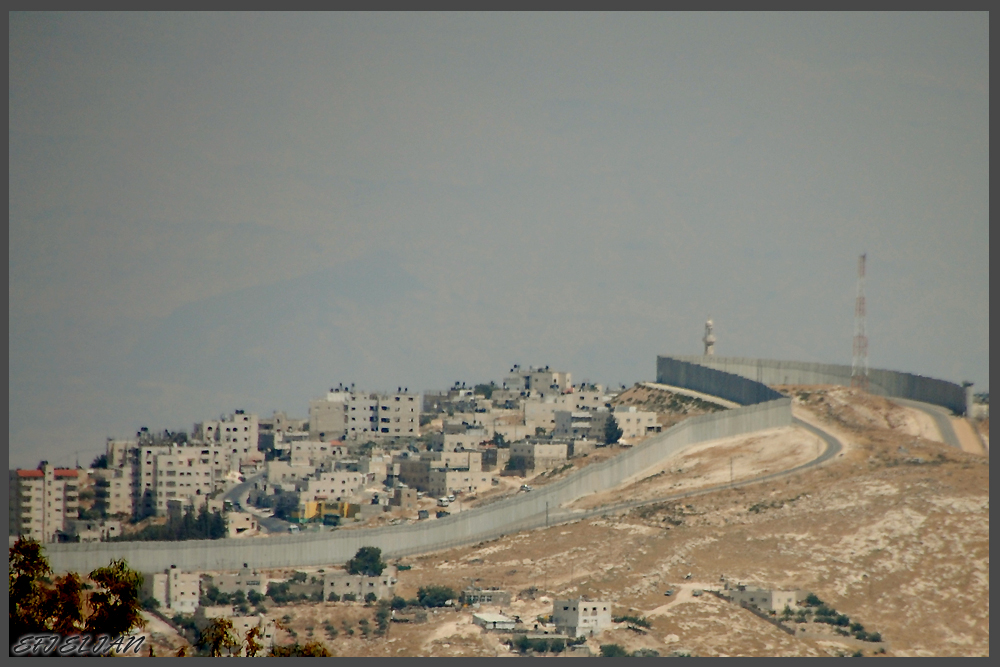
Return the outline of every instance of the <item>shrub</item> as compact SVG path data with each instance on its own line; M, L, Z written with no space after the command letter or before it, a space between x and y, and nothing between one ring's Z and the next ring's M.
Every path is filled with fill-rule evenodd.
M347 593L342 596L342 600L346 602L349 601L349 602L353 602L357 601L357 597L356 594L352 593Z
M549 651L549 644L548 640L544 639L536 639L532 640L530 646L532 650L538 653L545 653Z
M873 642L877 643L882 642L882 637L880 633L876 632L874 633L870 633L867 638L867 641Z
M617 623L625 622L637 626L649 629L652 626L646 618L633 615L622 615L613 617L613 621Z
M290 581L297 583L305 583L307 578L306 573L302 572L296 572L291 576Z
M629 655L627 651L621 646L617 644L605 644L600 646L601 657L628 657Z
M566 647L566 643L561 639L553 639L550 645L550 649L552 653L558 654L563 652Z
M400 610L405 609L408 605L407 601L399 595L393 597L390 604L393 610Z
M339 602L341 599L340 595L336 594L335 592L331 592L328 598L328 601L337 602Z
M809 593L806 597L804 601L806 605L816 607L822 606L823 604L822 600L817 596L813 593Z

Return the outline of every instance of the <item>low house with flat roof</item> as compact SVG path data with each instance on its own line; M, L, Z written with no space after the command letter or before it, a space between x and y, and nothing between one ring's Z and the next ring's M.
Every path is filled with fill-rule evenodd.
M514 619L503 614L485 612L473 613L473 623L487 630L513 631L516 623Z

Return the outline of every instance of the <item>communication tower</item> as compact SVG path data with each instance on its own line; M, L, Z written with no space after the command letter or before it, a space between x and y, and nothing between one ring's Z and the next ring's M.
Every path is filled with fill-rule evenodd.
M865 282L865 275L866 253L859 255L856 302L855 309L855 321L853 345L853 354L851 378L851 386L864 390L868 390L869 378L868 341L865 328L866 310L866 303L864 286Z

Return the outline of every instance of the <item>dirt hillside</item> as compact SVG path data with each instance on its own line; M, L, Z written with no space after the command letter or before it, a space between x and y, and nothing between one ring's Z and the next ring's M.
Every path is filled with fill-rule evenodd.
M489 542L403 560L413 568L400 573L399 595L413 598L418 587L431 584L497 586L521 595L505 612L518 615L532 631L537 617L552 613L552 598L585 595L612 602L614 613L647 616L649 631L618 626L587 642L596 654L601 644L617 643L631 651L645 648L666 655L677 651L700 655L783 656L873 654L875 646L833 635L828 625L800 624L794 637L747 611L707 594L695 596L693 591L720 588L722 576L733 582L808 590L870 632L881 633L888 656L989 655L989 459L947 447L929 437L918 417L883 399L844 388L790 387L795 413L837 434L848 445L843 454L824 466L774 482L706 494L682 503L660 503L631 511L509 536ZM816 451L807 434L791 429L753 435L742 442L720 441L664 465L664 475L644 478L605 496L608 501L671 492L674 483L699 484L730 477L730 462L739 450L744 471L769 469ZM336 655L476 656L515 655L499 641L505 636L485 632L471 624L472 608L429 613L427 623L392 624L387 638L368 638L342 631L325 641ZM361 604L324 603L286 608L301 639L310 629L319 639L324 621L354 623L375 613Z

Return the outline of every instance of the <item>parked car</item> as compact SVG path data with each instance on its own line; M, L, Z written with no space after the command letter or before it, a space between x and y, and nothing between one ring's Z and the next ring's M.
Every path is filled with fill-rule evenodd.
M521 491L529 492L533 490L532 487L526 484L523 484L520 488Z
M675 591L674 589L669 589L663 594L666 596L673 596Z

